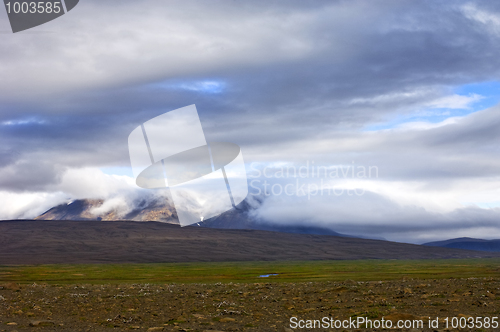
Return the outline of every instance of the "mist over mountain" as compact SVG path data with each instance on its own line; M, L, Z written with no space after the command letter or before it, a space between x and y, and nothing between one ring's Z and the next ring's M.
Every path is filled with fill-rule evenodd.
M104 209L106 201L102 199L79 199L55 206L34 219L36 220L68 220L81 221L86 220L109 221L121 220L140 221L154 221L178 224L176 211L166 200L158 199L147 200L145 199L139 201L130 212L122 213L116 208Z
M100 199L83 199L71 201L67 203L55 206L34 219L39 220L106 221L118 221L122 220L142 222L154 221L172 224L179 224L176 211L168 198L162 197L141 198L133 202L133 208L125 213L121 212L118 208L106 208L107 201ZM321 235L330 235L346 237L353 237L336 232L328 228L298 224L285 225L281 224L271 223L253 216L252 212L256 209L255 204L259 204L259 200L254 200L252 205L246 200L236 207L216 217L201 222L195 226L207 228L261 230L291 233Z

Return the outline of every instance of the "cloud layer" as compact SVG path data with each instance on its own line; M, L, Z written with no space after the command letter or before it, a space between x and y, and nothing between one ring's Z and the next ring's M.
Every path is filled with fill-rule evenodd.
M322 166L351 165L377 166L380 175L375 179L342 179L341 186L361 188L367 193L360 197L342 196L333 201L317 196L306 201L281 195L269 196L255 214L272 222L311 223L325 225L338 231L355 234L372 233L395 240L416 241L468 234L483 237L499 237L500 229L493 222L497 212L500 162L498 144L499 107L480 107L482 102L500 91L456 92L468 84L500 81L500 6L486 1L439 3L432 1L316 1L233 2L173 1L161 5L156 1L122 1L118 4L87 0L63 17L34 29L15 34L2 33L0 57L0 193L16 203L0 210L1 219L31 216L51 204L79 197L116 197L120 192L133 191L132 179L102 174L102 168L128 167L127 134L140 123L169 110L196 103L208 140L239 143L249 168L252 163L271 168L281 164L301 166L313 162ZM0 31L9 31L6 14L0 10ZM309 178L306 183L319 185L318 179ZM273 179L274 183L283 183L283 179Z

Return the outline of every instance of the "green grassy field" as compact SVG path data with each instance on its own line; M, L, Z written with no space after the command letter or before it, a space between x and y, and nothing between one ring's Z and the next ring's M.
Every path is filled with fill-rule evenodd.
M360 281L381 280L391 280L403 278L433 279L454 278L485 277L500 277L500 259L462 259L460 260L368 260L346 261L304 261L270 262L236 262L150 264L54 265L28 266L0 266L0 283L12 282L23 283L45 283L54 284L77 283L101 284L118 283L194 283L239 282L243 283L264 282L337 281L349 279ZM258 278L265 274L279 274L266 278Z

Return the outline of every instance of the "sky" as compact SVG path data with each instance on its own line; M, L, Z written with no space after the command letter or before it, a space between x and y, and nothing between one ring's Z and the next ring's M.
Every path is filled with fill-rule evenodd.
M80 198L101 198L109 200L109 206L126 206L147 193L134 185L126 141L131 131L143 122L171 110L195 103L208 141L231 141L241 147L248 174L253 218L279 224L320 226L351 235L368 235L395 241L418 243L458 237L500 238L500 56L500 4L490 1L266 1L112 1L83 0L70 13L38 27L12 35L5 10L0 11L0 219L33 218L55 205Z

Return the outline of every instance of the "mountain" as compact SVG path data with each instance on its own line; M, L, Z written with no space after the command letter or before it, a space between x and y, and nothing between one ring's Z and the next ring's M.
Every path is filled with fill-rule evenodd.
M171 224L156 222L104 221L71 221L15 220L13 221L0 221L0 242L2 246L0 253L0 265L104 263L135 263L237 261L331 260L364 259L431 259L500 257L499 253L472 251L372 240L323 235L293 234L254 230L236 230L203 228L195 226L182 227Z
M104 200L90 199L77 200L54 207L39 216L34 220L65 220L82 221L86 220L107 221L116 221L121 220L146 222L147 221L156 221L173 224L178 224L176 209L169 202L167 199L155 198L156 199L144 200L134 202L134 209L124 214L120 214L116 209L102 210L106 212L100 212L105 202ZM290 233L324 235L330 235L348 237L352 236L341 234L327 228L303 225L282 225L265 222L253 217L251 213L253 209L245 200L236 207L218 216L199 223L198 225L205 228L234 229L248 229L272 231Z
M491 252L500 252L500 239L488 240L471 238L465 237L461 237L463 238L458 238L441 241L431 242L423 244L425 246L429 246L451 248L458 249L473 250Z
M136 221L157 221L169 223L178 224L176 210L165 200L158 199L150 200L142 200L134 203L135 208L124 214L119 213L117 209L104 210L100 212L99 208L102 208L105 201L98 199L82 199L72 201L68 203L59 205L52 208L35 218L35 220L67 220L82 221L86 220L107 221L125 220Z

